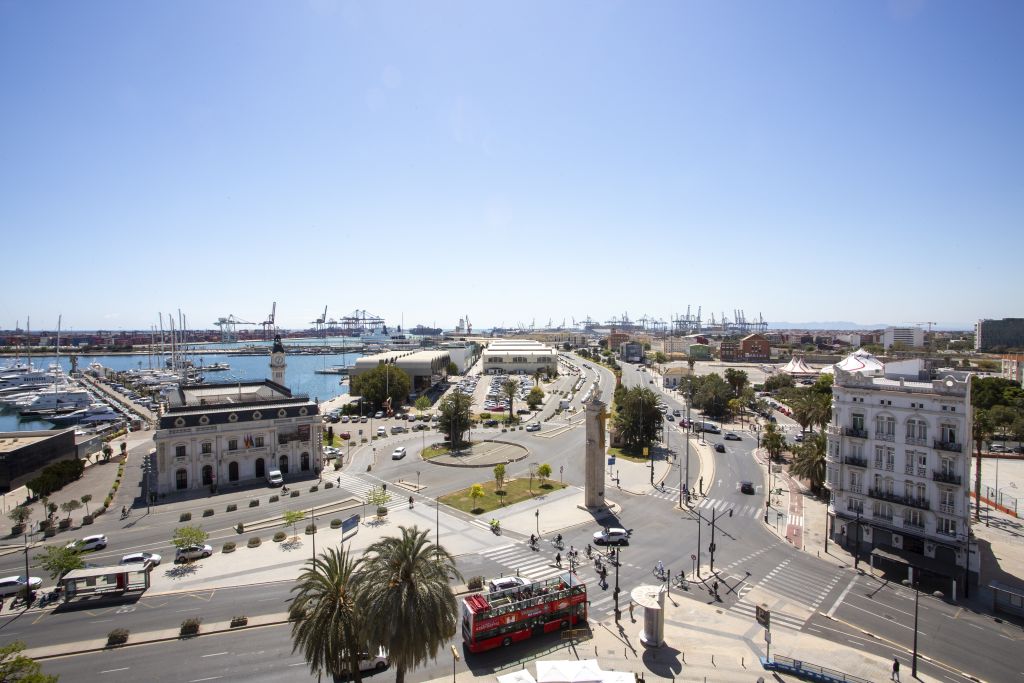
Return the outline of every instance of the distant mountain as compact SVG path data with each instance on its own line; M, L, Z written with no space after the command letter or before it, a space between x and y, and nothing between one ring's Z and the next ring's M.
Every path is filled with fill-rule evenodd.
M894 324L890 323L860 324L848 321L813 321L809 322L777 322L769 323L769 329L783 330L790 329L823 330L881 330ZM938 323L932 326L932 331L973 331L974 325L969 323ZM927 325L921 325L922 329L927 330ZM896 326L907 326L904 322Z

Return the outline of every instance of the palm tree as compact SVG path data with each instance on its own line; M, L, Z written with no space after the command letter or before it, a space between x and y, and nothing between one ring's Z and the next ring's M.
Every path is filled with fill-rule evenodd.
M450 579L462 580L453 557L446 549L427 540L428 531L401 526L401 537L386 537L370 545L363 560L364 564L356 579L366 634L372 646L386 647L395 670L395 683L404 683L406 671L435 658L440 648L455 634L458 623L458 604L449 584Z
M799 423L803 434L813 422L812 415L814 411L814 397L811 391L805 390L794 396L790 402L790 407L792 411L793 419Z
M535 387L539 387L539 381L543 374L540 368L538 368L533 372L533 377L535 381Z
M976 449L975 488L975 520L980 522L981 479L983 442L993 434L993 424L987 411L979 408L975 410L972 426L972 435Z
M809 439L798 448L790 468L791 473L808 480L813 491L817 492L824 482L826 473L826 464L827 436L823 433L817 433Z
M367 647L355 584L357 569L363 560L353 558L346 549L330 548L307 562L292 590L297 593L290 606L290 613L297 618L292 624L293 653L301 649L312 673L327 672L336 682L347 675L360 682L359 656Z
M501 384L502 392L508 400L508 404L509 416L508 420L511 424L513 413L513 406L515 397L519 389L519 385L518 381L510 377Z
M767 450L769 455L772 460L777 460L786 444L784 436L778 429L775 423L769 423L765 429L761 441L762 446Z

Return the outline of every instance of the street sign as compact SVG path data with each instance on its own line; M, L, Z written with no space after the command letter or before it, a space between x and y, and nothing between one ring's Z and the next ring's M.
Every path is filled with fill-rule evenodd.
M610 465L614 465L616 461L616 457L612 456L607 459L607 464Z
M770 612L765 604L760 604L755 607L755 616L757 623L768 629L770 628Z
M648 447L644 447L643 450L643 456L646 457L647 457L649 453L649 449Z
M695 554L691 554L691 560L694 561L697 559Z

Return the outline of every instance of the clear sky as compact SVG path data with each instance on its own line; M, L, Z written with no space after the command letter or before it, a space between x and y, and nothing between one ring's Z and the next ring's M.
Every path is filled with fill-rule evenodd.
M52 2L0 0L0 329L32 317L32 329L53 328L62 312L64 328L150 328L158 313L182 309L193 328L229 314L260 322L276 300L279 325L303 327L328 307L328 318L364 308L389 320L451 327L466 313L477 327L642 314L666 319L690 306L729 315L737 308L770 321L953 322L1024 314L1019 261L1024 225L1024 2L1002 2L719 2L525 2L259 2Z

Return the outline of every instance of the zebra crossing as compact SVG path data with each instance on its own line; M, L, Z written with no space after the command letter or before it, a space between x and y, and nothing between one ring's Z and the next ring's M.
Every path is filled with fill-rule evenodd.
M324 477L324 481L333 481L338 487L350 492L361 500L365 500L369 491L380 486L383 482L373 479L364 478L342 472L328 475ZM397 509L408 505L407 500L400 495L391 494L391 499L384 505L390 510Z
M801 629L809 616L817 610L821 603L841 579L842 575L838 570L828 581L823 581L820 574L790 566L792 559L786 559L759 581L753 584L743 585L738 594L738 601L731 607L731 611L754 618L756 606L747 599L747 594L756 587L762 588L774 595L784 597L808 610L806 617L800 618L780 613L772 613L772 624L797 630Z
M764 509L756 505L736 505L728 501L710 498L705 498L696 506L700 509L709 512L713 509L720 513L728 514L728 510L732 508L734 516L742 517L757 518L763 515Z

